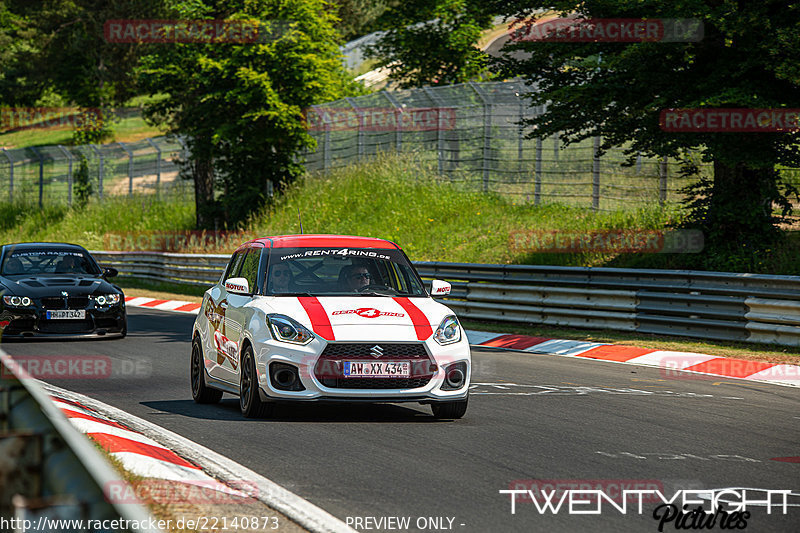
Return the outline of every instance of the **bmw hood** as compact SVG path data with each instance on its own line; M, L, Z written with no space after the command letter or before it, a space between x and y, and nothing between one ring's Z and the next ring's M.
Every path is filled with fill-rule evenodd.
M59 296L65 291L71 296L87 296L97 293L119 293L118 289L104 279L91 276L81 276L58 275L54 276L35 276L3 277L0 289L4 288L11 294L36 298Z
M449 308L427 297L360 297L332 296L330 297L268 297L266 303L270 309L264 309L269 313L279 313L289 316L302 324L327 341L360 340L364 341L377 340L389 340L420 341L428 339L446 316L454 314Z

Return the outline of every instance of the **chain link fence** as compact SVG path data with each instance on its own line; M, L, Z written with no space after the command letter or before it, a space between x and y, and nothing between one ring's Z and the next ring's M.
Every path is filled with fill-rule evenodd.
M674 160L637 157L632 166L622 166L626 158L622 148L615 148L597 158L598 137L564 147L557 136L542 139L526 138L529 131L520 125L520 120L541 114L545 109L531 106L523 95L532 89L521 81L501 82L473 83L395 91L383 91L355 98L348 98L316 106L308 114L310 130L317 143L316 149L305 154L307 169L324 172L356 163L382 152L396 152L406 154L430 165L444 178L472 189L508 195L518 202L537 204L553 202L584 206L602 210L612 210L679 201L682 197L680 190L694 181L680 176L681 164ZM712 175L712 164L697 160L701 175ZM785 170L786 177L800 185L800 170Z
M192 182L179 178L179 160L187 154L185 144L180 137L148 138L134 142L97 145L63 146L59 145L0 150L0 201L19 202L40 205L58 203L72 204L81 194L99 197L123 195L138 193L180 196L193 194Z

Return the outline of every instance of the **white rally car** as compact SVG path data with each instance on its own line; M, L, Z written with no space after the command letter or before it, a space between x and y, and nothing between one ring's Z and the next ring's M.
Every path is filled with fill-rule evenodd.
M398 245L381 239L331 235L294 235L256 239L237 248L219 282L207 291L193 329L191 364L191 387L194 400L199 403L219 402L223 392L239 395L242 413L248 417L266 416L277 401L415 402L430 404L435 418L461 418L467 409L471 362L469 343L453 311L430 297L448 295L450 284L434 279L429 295L413 266Z

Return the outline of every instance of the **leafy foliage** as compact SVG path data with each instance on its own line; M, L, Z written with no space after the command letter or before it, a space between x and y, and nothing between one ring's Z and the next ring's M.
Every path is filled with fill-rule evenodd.
M684 0L677 2L662 0L586 0L579 5L580 13L587 18L698 18L704 23L704 38L698 42L648 42L632 43L598 42L563 43L555 42L520 42L508 44L505 50L525 53L506 56L499 65L506 76L522 76L536 84L530 95L531 105L547 104L547 113L530 121L536 136L559 132L566 144L597 135L603 136L602 149L627 144L631 158L637 154L680 157L689 149L699 150L704 161L714 161L714 179L689 190L692 215L688 223L704 231L711 256L717 248L729 252L732 247L762 250L776 238L774 205L788 213L787 190L779 181L775 165L800 166L800 133L670 133L659 128L659 111L670 108L768 108L795 107L800 98L800 85L796 57L799 45L800 5L773 0L743 4L733 0ZM522 0L495 1L501 13L523 20L534 18L540 3ZM574 2L563 0L550 3L565 17L577 9Z
M488 56L476 46L482 31L491 27L493 18L491 10L487 8L487 3L479 0L409 0L389 11L386 16L391 25L387 32L370 53L379 59L378 66L390 69L390 78L405 88L427 85L461 83L487 76Z
M242 44L219 42L204 44L176 44L160 48L143 59L142 81L151 92L170 95L146 107L146 116L153 122L166 125L172 133L185 135L191 155L183 174L194 179L197 204L197 225L201 228L233 227L246 221L249 214L270 200L269 191L293 180L303 170L296 158L299 150L313 142L305 129L304 110L314 104L338 98L356 91L355 84L347 78L342 66L333 16L322 0L296 0L289 2L273 0L216 2L208 0L177 3L175 19L235 19L259 24L259 42Z

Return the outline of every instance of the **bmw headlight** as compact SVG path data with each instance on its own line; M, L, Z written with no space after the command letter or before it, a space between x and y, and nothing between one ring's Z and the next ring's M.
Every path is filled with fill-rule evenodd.
M29 297L25 296L24 297L7 295L8 296L3 296L3 301L5 305L13 307L27 307L32 305L32 301Z
M455 315L450 315L445 317L434 334L434 338L439 344L444 345L451 344L460 341L461 337L461 329L459 324Z
M101 306L108 305L114 305L119 303L121 298L119 294L107 294L103 295L98 295L94 297L96 304Z
M272 335L275 340L303 345L307 344L314 339L314 334L302 325L288 316L277 314L271 314L267 317Z

